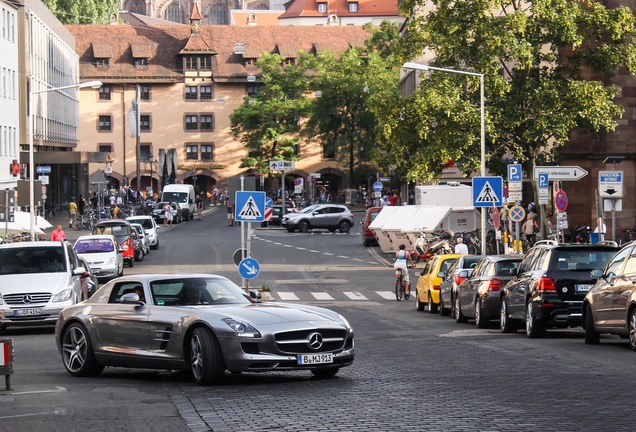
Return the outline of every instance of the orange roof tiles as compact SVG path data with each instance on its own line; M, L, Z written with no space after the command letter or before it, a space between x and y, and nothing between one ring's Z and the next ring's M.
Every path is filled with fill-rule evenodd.
M310 17L327 17L328 15L335 14L339 16L394 16L398 16L398 0L359 0L355 1L349 0L295 0L279 18ZM349 3L353 3L357 2L359 7L357 12L349 12ZM327 12L318 12L318 3L327 3Z
M243 43L248 53L276 53L281 45L295 54L299 50L306 52L314 52L316 46L320 46L322 50L341 52L347 50L351 46L362 46L370 34L361 27L357 26L330 27L326 26L263 26L245 27L223 26L203 26L199 36L191 38L189 26L171 25L137 26L127 25L69 25L65 26L75 38L77 52L80 58L80 75L82 79L99 79L105 82L145 82L149 83L168 82L177 82L183 79L182 65L179 54L185 49L204 49L207 45L210 54L217 53L213 67L214 78L218 81L237 80L243 79L248 73L254 73L254 68L246 67L243 55L234 53L234 48L237 43ZM130 46L141 43L147 44L150 50L147 67L136 69ZM112 56L109 67L97 67L93 47L106 45L111 48Z

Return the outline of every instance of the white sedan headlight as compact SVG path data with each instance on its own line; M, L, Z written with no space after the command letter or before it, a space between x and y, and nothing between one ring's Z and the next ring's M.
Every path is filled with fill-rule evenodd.
M61 302L69 300L72 296L73 291L70 288L59 293L52 298L52 302Z

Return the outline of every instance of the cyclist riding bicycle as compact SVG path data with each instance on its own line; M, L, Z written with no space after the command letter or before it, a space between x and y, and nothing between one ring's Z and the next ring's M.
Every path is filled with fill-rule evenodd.
M406 246L403 244L401 244L398 251L396 253L396 259L394 263L394 269L398 270L398 269L402 270L403 275L406 286L404 293L407 298L410 294L410 281L408 269L407 264L409 264L412 268L414 265L410 255L406 250Z

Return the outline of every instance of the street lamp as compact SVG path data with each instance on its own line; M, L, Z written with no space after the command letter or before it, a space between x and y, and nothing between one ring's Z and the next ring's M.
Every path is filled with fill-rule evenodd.
M150 168L150 198L154 197L153 196L153 175L154 171L153 172L153 167L157 167L155 170L156 172L158 169L158 166L159 160L155 159L154 160L152 155L150 155L147 159L143 161L144 165L144 167L148 172L148 165Z
M402 68L409 69L427 71L436 71L461 74L463 75L476 76L480 78L480 122L481 126L480 149L480 174L483 178L486 176L485 153L485 115L484 92L484 74L480 73L453 69L436 67L412 62L408 62L403 64ZM481 214L481 253L485 255L486 253L486 213L485 209L482 209Z
M34 148L33 137L34 133L33 126L34 128L33 97L35 94L76 88L79 89L89 87L96 89L102 87L102 81L90 81L73 85L57 87L40 90L33 90L29 87L29 107L29 130L28 134L29 144L29 184L30 198L29 202L30 206L29 210L30 216L30 236L32 242L34 240L35 232L35 214L34 183Z

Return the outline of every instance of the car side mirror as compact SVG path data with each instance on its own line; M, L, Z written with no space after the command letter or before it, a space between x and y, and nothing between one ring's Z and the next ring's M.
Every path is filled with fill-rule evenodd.
M458 273L458 277L463 278L465 278L464 279L469 277L471 272L470 272L467 270L462 270Z
M443 279L445 278L446 274L446 272L442 271L440 271L437 275L438 278Z
M509 275L512 276L516 276L518 273L518 268L514 268L509 270Z
M123 295L120 299L120 303L125 304L133 304L140 305L144 304L144 302L140 300L140 299L138 294L133 292L134 293L128 293Z
M603 270L601 269L593 269L590 274L591 278L595 279L599 279L603 277Z
M85 273L87 273L87 269L86 269L82 266L78 266L72 272L74 276L80 276L80 277Z
M251 289L250 288L249 293L250 298L256 301L260 301L262 297L260 291L256 289Z

